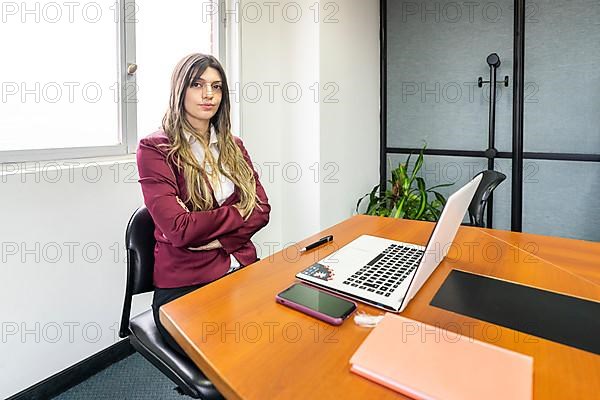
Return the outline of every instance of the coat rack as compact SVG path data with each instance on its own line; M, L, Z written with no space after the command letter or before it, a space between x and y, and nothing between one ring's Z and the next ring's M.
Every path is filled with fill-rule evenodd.
M489 101L489 126L488 147L485 151L485 155L488 160L488 170L494 170L495 158L498 152L495 146L495 120L496 98L496 84L503 83L506 88L509 84L509 77L506 75L503 81L497 82L496 76L497 70L500 67L501 63L499 56L495 53L491 53L486 60L490 70L490 77L488 81L483 81L482 77L478 77L478 87L482 88L484 83L491 83L489 87L490 92ZM491 228L492 226L493 208L493 197L490 195L487 206L487 218L486 227Z

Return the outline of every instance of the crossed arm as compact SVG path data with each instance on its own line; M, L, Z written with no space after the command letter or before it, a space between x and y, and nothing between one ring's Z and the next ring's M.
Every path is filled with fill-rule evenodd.
M152 143L143 138L138 148L137 159L138 168L144 201L155 223L168 241L175 247L184 247L194 251L210 250L222 247L227 254L231 254L247 243L254 234L268 223L270 208L266 194L258 178L258 174L253 170L256 183L256 191L258 199L258 205L245 220L241 214L237 204L222 206L213 210L205 211L189 211L183 202L178 196L178 189L174 174L167 162L164 154ZM238 143L247 162L252 167L251 160L240 139Z
M193 247L187 247L187 249L195 251L202 251L211 250L215 249L222 248L222 245L219 239L215 239L213 240L207 244L201 246ZM176 198L178 203L186 212L190 212L189 210L183 201L178 197ZM237 206L237 204L233 205L233 207L236 207L240 212L240 210Z

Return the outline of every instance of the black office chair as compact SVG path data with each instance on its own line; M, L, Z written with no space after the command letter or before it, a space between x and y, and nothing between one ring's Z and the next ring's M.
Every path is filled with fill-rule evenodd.
M129 336L131 345L145 358L176 384L179 393L202 399L224 399L213 385L191 360L171 349L163 340L156 327L151 309L130 319L131 303L133 295L154 291L153 282L154 254L155 241L154 236L154 223L146 207L142 206L135 211L128 224L126 231L127 269L127 277L126 290L119 334L122 339Z
M485 227L484 214L489 197L498 185L506 179L506 175L494 170L486 170L476 175L483 174L483 177L473 198L468 208L470 223L466 225L481 227Z

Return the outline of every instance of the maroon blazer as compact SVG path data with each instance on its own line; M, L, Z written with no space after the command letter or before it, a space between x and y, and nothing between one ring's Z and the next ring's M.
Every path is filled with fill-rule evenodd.
M167 149L158 147L160 143L168 144L169 140L164 131L160 130L142 139L139 144L137 152L137 164L144 201L155 223L155 245L154 285L159 288L173 288L209 282L222 277L230 268L230 254L234 255L241 265L249 265L257 260L256 249L250 239L254 234L268 223L270 210L268 199L241 139L234 137L236 143L240 148L248 165L253 169L256 182L256 191L262 211L256 206L246 222L234 206L240 199L239 190L236 186L234 192L220 207L213 195L213 200L216 207L212 210L188 212L177 201L178 196L183 202L188 194L182 170L166 159ZM204 251L189 250L188 247L201 246L210 242L216 238L222 243L222 248ZM188 209L192 209L191 204L186 204Z

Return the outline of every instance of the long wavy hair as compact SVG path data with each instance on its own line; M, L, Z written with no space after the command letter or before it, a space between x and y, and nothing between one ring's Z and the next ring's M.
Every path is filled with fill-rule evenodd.
M230 100L226 76L223 68L217 59L210 55L195 53L187 56L180 60L172 73L169 107L163 118L162 128L170 140L167 158L173 161L183 172L189 195L183 201L192 205L192 211L201 211L213 209L215 205L207 179L218 184L218 179L211 175L217 171L230 179L239 190L240 196L239 210L247 218L258 203L254 173L246 161L240 148L235 142L230 129ZM186 118L184 103L186 92L208 67L216 69L221 76L222 88L222 97L218 110L209 122L209 132L211 125L215 130L219 155L215 161L212 153L208 148L209 137L205 137L201 132L196 132ZM193 153L185 132L192 133L204 148L205 161L210 167L212 174L207 173L204 167L197 160Z

